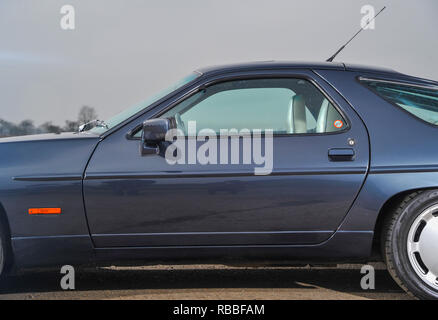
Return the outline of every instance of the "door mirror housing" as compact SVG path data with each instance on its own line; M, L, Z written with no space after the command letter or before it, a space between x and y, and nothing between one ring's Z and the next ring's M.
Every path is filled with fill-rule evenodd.
M165 137L171 126L170 119L165 119L159 118L155 119L146 120L143 124L142 132L140 149L141 155L158 154L159 152L159 144L165 141Z

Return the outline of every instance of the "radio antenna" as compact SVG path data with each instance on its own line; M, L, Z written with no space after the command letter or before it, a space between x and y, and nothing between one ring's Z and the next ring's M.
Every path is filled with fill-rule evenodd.
M386 9L386 6L384 6L379 12L362 27L361 28L352 38L333 54L330 58L325 61L329 62L333 62L333 61L336 57L351 41L368 26L372 21L376 19L379 14Z

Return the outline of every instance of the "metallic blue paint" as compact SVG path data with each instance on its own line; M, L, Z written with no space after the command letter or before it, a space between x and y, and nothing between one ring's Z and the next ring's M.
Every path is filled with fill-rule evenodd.
M101 136L86 133L47 135L0 139L0 203L4 209L11 233L12 250L15 264L20 267L103 261L142 259L145 263L170 262L286 262L297 260L342 261L346 259L367 259L371 252L375 224L381 209L388 199L402 192L425 188L438 188L438 149L434 147L438 134L438 128L428 125L393 106L360 84L356 78L365 77L428 84L437 82L410 77L390 70L347 65L339 63L308 63L267 62L200 69L203 75L194 82L169 95ZM128 133L140 127L144 120L153 118L208 84L233 79L261 77L303 77L315 83L343 113L349 124L349 129L335 134L291 136L275 136L274 141L274 170L270 176L254 176L252 167L247 165L169 166L160 155L140 156L139 141L129 137ZM54 216L33 216L26 214L29 207L62 207L62 214ZM329 158L330 148L332 157L354 150L354 161L333 161ZM355 140L355 146L347 145L350 138Z

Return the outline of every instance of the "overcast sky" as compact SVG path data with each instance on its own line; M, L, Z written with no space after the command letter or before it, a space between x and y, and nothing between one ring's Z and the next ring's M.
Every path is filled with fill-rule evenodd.
M403 0L369 0L365 1L339 0L308 0L304 1L282 0L219 0L215 1L203 0L91 0L0 0L0 118L15 122L32 118L37 125L49 120L62 125L66 119L76 119L79 108L83 105L95 107L100 117L104 119L142 100L166 87L196 68L207 65L247 61L270 60L301 60L324 61L360 27L361 7L366 4L374 5L377 12L384 4L389 8L376 20L376 29L364 32L338 57L338 61L389 67L408 74L438 80L438 0L407 1ZM60 26L60 7L69 3L75 7L75 30L62 30Z

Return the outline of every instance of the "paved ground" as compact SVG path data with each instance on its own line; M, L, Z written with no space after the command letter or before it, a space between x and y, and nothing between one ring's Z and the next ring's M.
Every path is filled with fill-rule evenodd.
M22 274L8 278L0 286L0 299L188 299L411 299L395 283L384 268L376 269L376 290L365 291L360 288L361 273L357 266L343 266L336 268L287 268L283 267L261 268L238 268L216 265L212 266L171 266L88 268L76 270L76 291L61 291L59 283L62 275L56 269Z

